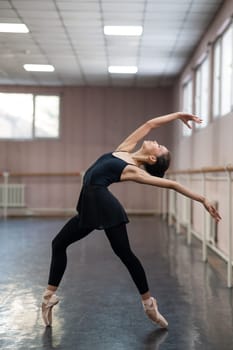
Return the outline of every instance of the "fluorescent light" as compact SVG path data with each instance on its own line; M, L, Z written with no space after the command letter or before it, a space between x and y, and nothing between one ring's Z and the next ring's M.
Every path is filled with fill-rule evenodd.
M108 67L108 71L109 73L124 74L133 74L137 73L138 69L136 66L110 66Z
M29 30L25 24L15 23L0 23L0 32L11 33L28 33L29 31Z
M42 72L51 72L55 70L55 69L52 65L38 64L25 64L24 67L25 70L28 71L33 71L37 72L35 71Z
M107 35L113 35L138 36L142 35L143 29L143 27L141 26L104 26L104 34Z

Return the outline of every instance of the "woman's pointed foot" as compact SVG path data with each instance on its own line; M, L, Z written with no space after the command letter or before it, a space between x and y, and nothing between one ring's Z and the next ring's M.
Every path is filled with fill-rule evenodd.
M161 328L166 328L168 327L168 323L166 319L161 315L158 309L157 300L152 297L151 297L149 302L142 301L142 303L144 310L147 315L151 320L154 324L158 324Z
M52 309L59 301L59 299L56 294L51 293L51 294L45 293L43 296L42 305L41 304L42 313L42 317L44 322L46 326L51 326L52 324Z

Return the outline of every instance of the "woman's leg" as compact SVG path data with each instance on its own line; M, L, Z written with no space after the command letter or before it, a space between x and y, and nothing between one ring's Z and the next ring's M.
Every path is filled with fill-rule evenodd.
M168 323L158 310L157 301L150 294L146 277L145 272L138 258L135 256L130 247L125 223L116 227L104 230L115 253L121 260L124 263L128 270L141 295L143 308L148 317L152 320L153 323L158 324L163 328L167 328Z
M79 217L80 216L76 215L68 221L65 225L53 240L52 243L52 258L51 262L50 269L48 284L48 290L55 291L60 283L66 268L67 262L67 257L66 250L68 246L77 241L83 238L89 234L93 230L89 229L85 229L79 228Z
M110 242L112 248L115 253L121 260L125 265L129 272L138 290L141 295L142 299L146 299L150 298L150 295L146 275L143 267L138 258L134 254L131 249L129 242L126 226L124 223L118 226L104 230Z
M76 215L68 221L52 242L52 258L50 268L49 279L47 288L43 294L42 307L42 315L44 322L46 326L52 326L52 309L59 301L58 297L54 293L57 289L59 285L65 271L67 263L67 257L66 250L69 245L75 242L88 235L92 230L90 229L83 229L79 228L79 217L80 216Z

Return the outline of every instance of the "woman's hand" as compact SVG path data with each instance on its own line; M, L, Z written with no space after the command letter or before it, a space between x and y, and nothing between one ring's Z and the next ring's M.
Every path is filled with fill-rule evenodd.
M214 206L205 199L203 203L203 204L205 208L215 220L217 222L219 222L221 219L221 217L217 210L214 207Z
M202 119L195 115L182 112L179 112L178 115L178 119L179 119L186 125L187 125L188 128L192 129L192 126L187 122L191 121L196 122L194 123L200 124L202 123Z

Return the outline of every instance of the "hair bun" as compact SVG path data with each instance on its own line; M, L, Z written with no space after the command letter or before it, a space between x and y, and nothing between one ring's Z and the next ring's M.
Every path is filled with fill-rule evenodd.
M150 164L146 163L144 165L145 169L150 175L162 178L163 176L164 178L165 173L168 168L170 164L170 154L169 152L161 156L159 156L154 164Z

